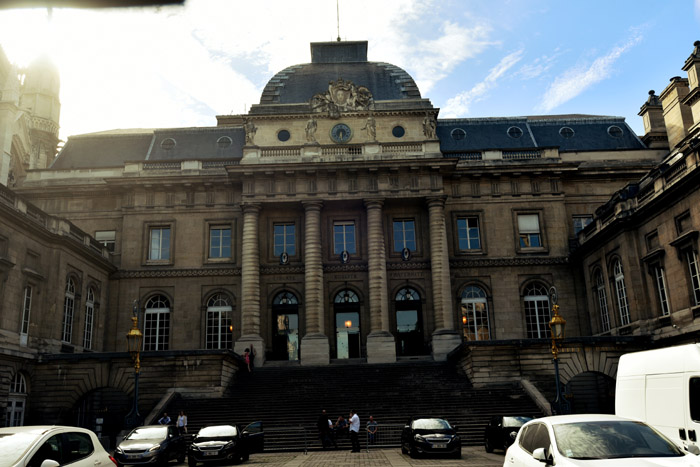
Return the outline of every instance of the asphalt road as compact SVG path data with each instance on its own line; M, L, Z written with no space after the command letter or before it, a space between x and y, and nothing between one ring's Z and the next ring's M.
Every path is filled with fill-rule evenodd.
M491 454L484 451L483 447L463 447L461 459L422 458L414 459L402 454L399 448L362 450L359 454L343 450L311 451L307 454L300 452L263 453L250 455L250 460L240 465L261 465L295 467L323 467L330 466L337 467L356 466L401 467L420 466L424 467L435 466L453 467L460 466L470 466L499 467L503 466L504 454L501 450ZM173 467L177 464L172 463L167 467ZM176 465L186 467L186 463Z

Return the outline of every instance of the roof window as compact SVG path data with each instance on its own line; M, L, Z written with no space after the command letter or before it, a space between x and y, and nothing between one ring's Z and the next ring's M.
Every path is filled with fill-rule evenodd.
M176 146L176 141L172 138L164 138L166 139L162 140L160 145L162 149L166 151L171 150Z
M456 128L451 131L451 137L455 140L461 140L465 139L466 135L466 133L464 129L460 128Z
M559 130L559 134L564 138L572 138L575 134L574 130L572 128L568 127L563 127Z
M223 137L218 138L217 143L218 148L220 149L224 149L230 147L232 144L232 140L230 137L226 136L221 136Z
M515 139L520 138L523 134L523 133L522 129L516 126L511 126L507 131L508 136Z
M623 131L619 126L613 125L609 127L608 127L607 131L610 136L614 138L621 138L623 135Z

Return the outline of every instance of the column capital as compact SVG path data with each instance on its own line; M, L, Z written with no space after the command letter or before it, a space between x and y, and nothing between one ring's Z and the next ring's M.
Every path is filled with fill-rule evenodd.
M241 208L244 213L257 212L261 211L261 203L246 202L242 202L244 203L241 203Z
M365 207L369 209L372 208L380 208L383 206L384 202L384 198L378 198L374 199L365 199L363 200Z
M323 202L320 200L311 200L307 201L302 201L301 203L305 210L320 210L323 206Z
M447 197L446 195L436 195L438 196L434 196L426 197L426 202L429 207L438 206L444 206L446 201Z

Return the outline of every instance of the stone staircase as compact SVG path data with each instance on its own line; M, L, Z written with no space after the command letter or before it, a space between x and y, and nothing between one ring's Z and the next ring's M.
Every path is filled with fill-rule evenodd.
M370 414L382 426L395 431L391 442L382 441L383 445L398 445L397 433L409 417L417 415L444 418L457 427L465 445L480 445L483 441L483 430L490 416L500 414L541 415L540 410L518 385L504 385L474 389L465 375L455 369L454 364L442 362L412 361L385 365L343 364L318 367L286 366L265 366L250 374L241 374L225 397L213 399L189 399L176 397L166 410L174 415L183 409L188 416L189 433L193 434L203 426L219 424L238 424L242 426L254 421L262 421L266 433L265 450L300 450L321 448L316 427L316 421L322 409L326 409L329 418L334 422L340 414L347 418L350 409L355 409L361 418L361 435ZM340 447L350 446L347 439L340 439Z

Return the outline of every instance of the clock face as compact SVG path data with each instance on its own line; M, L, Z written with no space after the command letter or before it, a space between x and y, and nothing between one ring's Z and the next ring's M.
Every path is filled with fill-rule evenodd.
M341 123L334 126L331 130L331 138L334 142L339 143L345 143L349 141L352 136L352 132L349 126Z

